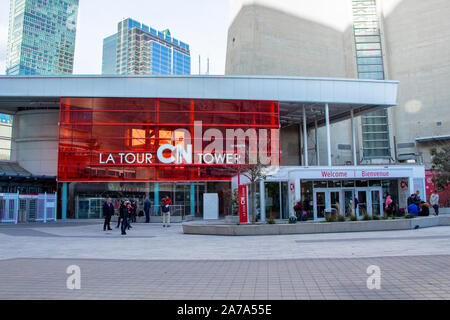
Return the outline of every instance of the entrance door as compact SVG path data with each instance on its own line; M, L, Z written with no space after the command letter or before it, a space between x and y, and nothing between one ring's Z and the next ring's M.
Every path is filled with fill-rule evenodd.
M366 214L370 215L370 213L368 211L368 192L367 190L363 190L357 189L357 192L356 190L358 204L357 205L357 214L358 218L360 218L364 216Z
M336 215L340 215L341 213L341 205L340 194L341 194L340 190L330 190L329 192L328 190L329 196L329 201L330 205L329 206L330 208L335 210L336 211Z
M378 190L373 190L372 188L371 193L371 208L372 210L371 215L374 216L382 216L383 214L382 209L381 194L381 190L377 189Z
M326 190L321 191L323 190L317 189L319 190L314 190L314 220L321 220L325 219L326 199Z
M343 190L344 198L343 202L344 206L342 209L343 210L342 214L346 217L348 218L352 215L355 215L354 195L354 190Z
M357 217L362 218L365 213L370 216L375 216L373 215L381 216L383 215L382 208L382 188L357 188L356 191L358 201L357 212Z

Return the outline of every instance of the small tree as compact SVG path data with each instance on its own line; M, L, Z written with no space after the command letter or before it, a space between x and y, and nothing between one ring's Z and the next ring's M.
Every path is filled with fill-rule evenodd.
M433 176L432 180L435 185L436 191L440 191L444 190L448 187L450 179L450 145L447 145L438 150L435 148L431 149L432 160L432 164L431 169Z
M266 178L265 169L268 166L260 164L258 160L258 163L251 165L247 165L245 169L247 169L241 174L249 180L250 184L250 212L251 222L253 225L256 221L255 195L256 191L256 183Z

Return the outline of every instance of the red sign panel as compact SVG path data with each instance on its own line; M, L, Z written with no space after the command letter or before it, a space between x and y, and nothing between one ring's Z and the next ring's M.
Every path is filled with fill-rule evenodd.
M248 221L247 202L247 186L245 185L239 185L238 194L239 192L239 211L240 223L247 223Z
M259 160L269 161L273 165L279 161L279 111L278 102L270 101L195 99L125 98L62 98L60 109L58 172L58 181L173 181L230 180L237 172L231 169L243 160L237 149L244 148L244 162L250 155L257 155Z
M426 174L425 179L425 184L427 201L431 200L430 199L431 194L434 192L435 188L435 183L432 181L433 177L433 172L426 170L425 173ZM436 193L439 195L439 206L447 208L450 207L450 187L446 187L448 188Z

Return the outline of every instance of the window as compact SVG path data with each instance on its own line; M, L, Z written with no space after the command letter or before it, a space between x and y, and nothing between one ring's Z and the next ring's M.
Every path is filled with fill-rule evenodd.
M382 50L380 32L378 25L378 17L376 13L376 0L352 0L353 18L353 24L356 54L357 58L358 78L365 79L384 80L384 69L382 57ZM390 157L390 148L388 118L386 108L366 114L362 116L362 133L363 159L378 158L386 158Z
M0 114L0 160L7 160L7 161L11 160L12 133L13 123L13 119L12 115Z

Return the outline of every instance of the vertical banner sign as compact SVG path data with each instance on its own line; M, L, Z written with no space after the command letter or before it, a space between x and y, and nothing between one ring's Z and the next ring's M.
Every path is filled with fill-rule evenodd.
M240 223L246 223L248 222L247 203L247 186L245 185L239 185L239 191L238 189L239 195L239 211Z

